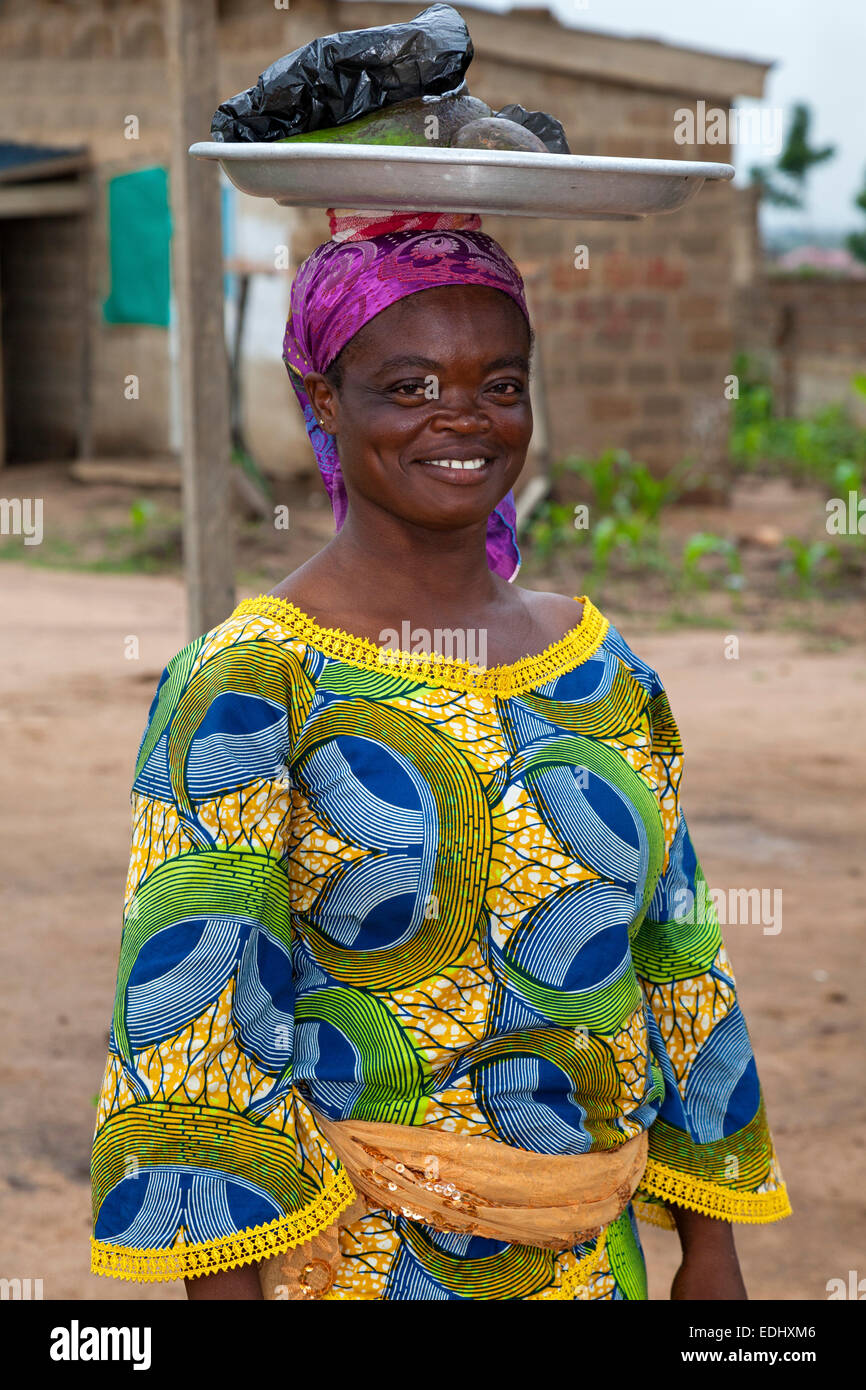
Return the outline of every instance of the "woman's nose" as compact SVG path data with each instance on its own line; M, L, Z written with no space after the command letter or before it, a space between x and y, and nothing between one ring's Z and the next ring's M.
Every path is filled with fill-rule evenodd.
M450 428L476 429L480 421L487 422L489 418L485 403L472 394L460 392L458 396L450 392L440 395L434 403L434 428L437 420L441 420L443 426Z

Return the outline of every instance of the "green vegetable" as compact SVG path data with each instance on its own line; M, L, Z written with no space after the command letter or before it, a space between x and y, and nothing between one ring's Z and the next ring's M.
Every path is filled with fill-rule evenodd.
M491 114L491 108L481 101L469 96L450 96L421 98L394 104L342 125L318 130L290 137L274 143L313 143L404 146L449 146L454 136L463 125Z

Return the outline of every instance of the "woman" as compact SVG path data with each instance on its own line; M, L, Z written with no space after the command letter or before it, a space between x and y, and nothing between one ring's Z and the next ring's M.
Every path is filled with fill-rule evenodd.
M789 1212L735 985L678 799L683 750L661 681L589 601L517 588L512 495L532 432L528 379L532 336L519 272L473 218L428 216L371 227L347 218L298 270L284 354L335 511L339 534L312 560L178 653L161 676L139 752L133 795L133 842L110 1052L94 1142L94 1270L145 1281L185 1277L191 1299L325 1296L330 1299L643 1299L647 1283L635 1215L676 1227L684 1250L672 1298L744 1299L730 1223L773 1221ZM467 1194L434 1181L449 1144L498 1155L504 1173L518 1165L518 1199L533 1207L536 1174L575 1174L647 1143L649 1156L634 1200L565 1246L494 1238L466 1217ZM340 1147L349 1121L422 1138L430 1152L415 1191L452 1213L440 1219L400 1198L406 1168L372 1145L364 1182Z

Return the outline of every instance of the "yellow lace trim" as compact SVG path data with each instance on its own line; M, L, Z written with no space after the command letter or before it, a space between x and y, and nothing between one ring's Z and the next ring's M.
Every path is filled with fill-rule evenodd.
M633 1208L636 1216L645 1223L671 1230L677 1229L673 1218L666 1206L655 1203L640 1201L633 1198Z
M589 1280L600 1264L606 1248L606 1227L597 1238L595 1249L580 1259L578 1263L564 1275L559 1287L545 1295L544 1301L572 1300L576 1297L580 1300L589 1300Z
M675 1205L682 1206L708 1216L737 1223L762 1224L778 1220L792 1214L785 1184L771 1191L762 1193L742 1192L701 1181L683 1172L672 1170L650 1158L641 1182L641 1187L645 1192Z
M296 638L328 656L358 669L407 675L421 683L444 687L461 693L486 692L505 698L527 692L586 661L601 645L607 633L609 622L585 596L577 596L584 606L581 622L539 654L522 658L514 663L485 668L460 660L452 660L435 653L413 653L380 648L368 640L339 629L323 627L289 601L271 595L261 594L238 604L231 616L262 615L271 617L289 627Z
M236 1235L169 1249L133 1249L91 1239L91 1271L96 1274L149 1283L213 1274L280 1254L291 1248L305 1243L327 1227L355 1200L357 1195L344 1169L339 1168L333 1182L302 1210L268 1224L250 1228Z

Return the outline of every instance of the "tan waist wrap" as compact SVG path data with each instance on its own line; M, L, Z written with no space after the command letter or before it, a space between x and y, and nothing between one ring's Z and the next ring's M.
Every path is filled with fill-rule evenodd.
M350 1120L332 1121L316 1112L317 1125L342 1163L356 1191L372 1203L442 1231L457 1231L550 1250L565 1250L594 1237L624 1210L641 1181L647 1158L648 1136L645 1131L613 1150L571 1155L541 1155L481 1137L427 1128ZM330 1288L339 1254L337 1243L338 1224L300 1247L266 1262L261 1278L266 1297L299 1298L319 1297ZM338 1219L344 1224L364 1213L370 1203L356 1203ZM289 1291L275 1295L267 1289L281 1282Z

